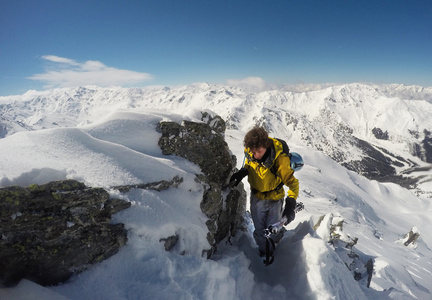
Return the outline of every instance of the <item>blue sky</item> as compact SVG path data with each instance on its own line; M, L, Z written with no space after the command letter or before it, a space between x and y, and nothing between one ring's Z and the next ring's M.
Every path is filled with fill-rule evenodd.
M118 85L122 86L181 85L202 82L226 84L252 80L258 84L330 83L362 82L415 84L432 87L432 1L393 1L253 0L184 1L178 0L133 1L51 0L0 0L0 96L23 93L30 89L42 90L48 88L93 84L103 86Z

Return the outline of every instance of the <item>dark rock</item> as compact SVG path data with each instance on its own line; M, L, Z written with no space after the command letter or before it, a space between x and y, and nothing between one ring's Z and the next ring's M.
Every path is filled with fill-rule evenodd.
M174 235L167 238L161 239L160 238L160 242L164 242L164 247L166 251L170 251L174 248L178 241L179 237L178 235Z
M365 266L367 271L368 276L367 279L367 286L369 289L372 278L374 269L374 262L372 258L370 258L367 262Z
M424 154L424 158L423 160L429 163L432 163L432 134L430 131L426 130L424 130L424 134L425 136L422 143L423 143Z
M129 191L134 188L139 189L143 189L161 191L165 190L172 187L177 187L183 182L183 178L179 177L180 176L176 176L170 181L168 181L164 180L156 182L143 184L127 185L111 187L118 190L123 193L125 193Z
M6 137L7 133L8 133L7 126L4 124L0 123L0 138L2 138Z
M372 129L372 132L377 139L386 140L390 139L389 138L388 132L387 131L383 132L380 128L376 128L376 127Z
M219 116L214 119L209 119L208 115L204 115L209 124L204 123L197 123L188 121L184 121L184 126L173 122L163 122L159 123L158 130L163 134L159 141L159 145L164 155L170 155L174 154L187 159L192 162L200 166L203 173L215 182L224 183L235 166L235 160L232 156L221 132L222 129L225 130L225 126L223 121ZM210 124L215 126L211 128Z
M183 125L173 122L161 122L158 127L158 131L163 133L158 143L164 155L176 155L185 158L199 166L204 174L197 175L197 179L204 187L203 199L201 203L201 210L210 219L206 222L209 232L207 236L211 249L203 250L206 256L210 257L217 248L217 244L225 238L235 234L243 220L246 203L246 194L242 184L232 189L228 187L228 181L236 165L236 160L224 139L224 134L226 127L224 120L218 116L213 117L207 113L202 113L203 123L184 121Z
M72 180L51 182L43 185L32 185L26 188L13 186L0 189L0 232L1 236L0 245L0 280L6 285L12 285L16 283L22 278L27 278L43 285L51 285L64 281L74 273L85 270L88 265L99 262L115 254L121 246L125 245L128 236L122 224L110 224L110 219L112 214L130 206L128 202L116 199L110 199L108 193L104 189L87 187L82 183Z
M405 246L407 246L411 244L414 245L416 244L417 240L420 235L420 233L416 230L411 229L410 232L407 233L404 238L406 239L404 243Z

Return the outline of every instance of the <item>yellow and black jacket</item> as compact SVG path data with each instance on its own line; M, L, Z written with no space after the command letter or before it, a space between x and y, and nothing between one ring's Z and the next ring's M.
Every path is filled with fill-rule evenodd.
M253 194L259 199L278 200L284 198L285 194L283 187L283 185L289 186L288 196L297 199L299 192L299 182L294 176L294 172L291 168L290 164L290 160L287 154L283 152L283 146L278 140L271 138L272 144L268 150L263 161L255 159L249 148L244 149L246 158L244 167L248 170L248 180Z

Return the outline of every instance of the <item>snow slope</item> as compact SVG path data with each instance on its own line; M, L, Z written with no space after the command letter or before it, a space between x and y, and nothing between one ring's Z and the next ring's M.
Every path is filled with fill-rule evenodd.
M101 98L89 97L79 103L72 100L59 101L57 107L38 109L37 102L20 100L9 107L9 113L21 105L20 114L13 114L23 120L39 113L44 120L27 131L20 130L0 140L0 186L15 184L24 185L68 178L81 180L90 185L108 188L114 185L151 182L163 179L169 180L179 174L185 181L176 189L170 189L162 192L133 190L123 196L112 190L112 194L131 202L132 207L114 215L114 222L123 222L128 230L129 242L117 254L58 286L44 288L23 280L16 288L0 288L0 299L24 299L28 295L35 299L153 299L430 299L432 291L432 239L427 231L432 221L430 199L424 196L417 197L413 193L394 184L371 181L342 167L323 153L305 144L303 140L294 134L289 135L291 149L303 155L306 165L297 175L301 185L300 199L306 207L287 228L285 236L277 250L275 263L266 268L259 257L252 236L252 225L248 217L245 231L241 232L228 243L222 243L212 260L203 259L198 250L206 247L206 216L198 209L203 190L193 180L198 167L180 158L162 155L157 143L159 136L155 129L159 120L195 120L199 100L202 108L212 109L229 114L234 126L226 132L226 140L241 165L243 135L256 120L243 119L259 113L268 119L271 113L267 106L265 114L259 106L247 107L244 103L251 100L229 96L230 101L242 103L239 107L232 103L231 110L225 106L226 102L206 102L189 86L187 91L197 104L178 105L179 99L160 101L160 110L153 109L158 105L157 97L141 101L124 102L128 97L122 94L122 100L110 105L102 101L96 104L108 90L98 90ZM359 238L353 249L361 261L374 260L374 272L369 289L365 279L356 282L345 264L347 261L342 249L327 243L332 234L331 226L344 219L340 233L345 237ZM182 237L173 252L166 252L159 240L176 233ZM404 235L414 226L421 234L415 246L403 246ZM288 136L283 126L270 118L268 123L276 136ZM117 92L139 93L139 90L114 89ZM58 114L59 106L69 108ZM40 130L44 126L52 129Z

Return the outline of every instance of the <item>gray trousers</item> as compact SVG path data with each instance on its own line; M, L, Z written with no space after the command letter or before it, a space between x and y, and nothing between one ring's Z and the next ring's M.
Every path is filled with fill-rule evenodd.
M283 206L283 198L279 200L261 200L257 198L251 193L250 199L250 203L251 215L254 225L255 229L253 235L256 242L259 248L259 251L265 253L266 249L266 239L263 234L265 229L270 225L278 222L282 218ZM278 243L283 236L284 232L282 229L278 234L271 236L275 243Z

